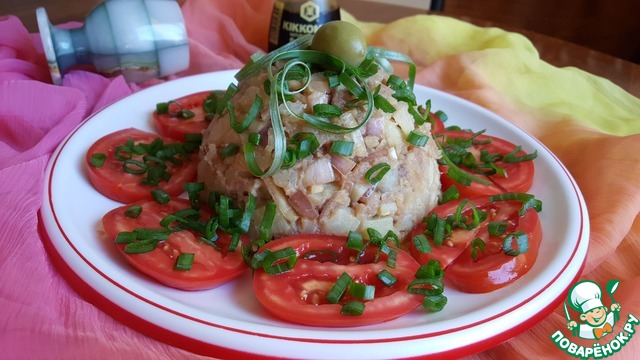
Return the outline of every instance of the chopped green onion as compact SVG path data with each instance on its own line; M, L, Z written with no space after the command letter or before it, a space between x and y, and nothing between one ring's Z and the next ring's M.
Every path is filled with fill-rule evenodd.
M410 282L407 289L409 293L430 296L442 294L444 290L444 285L440 279L434 278L423 278L421 279L417 279Z
M231 237L231 240L228 247L228 251L230 252L234 252L237 248L237 247L240 243L241 234L239 233L233 233Z
M439 110L435 112L435 115L439 117L442 122L446 122L448 119L448 117L446 113L441 110Z
M327 294L326 298L330 303L337 304L349 286L351 282L352 278L345 271L341 275L333 285L329 292Z
M386 234L385 235L383 240L385 240L385 242L388 239L394 240L393 241L397 248L398 247L400 246L399 242L399 238L392 230L388 230Z
M291 144L297 147L296 155L297 159L302 159L311 155L317 150L320 145L314 133L310 132L299 132L292 136L290 140Z
M389 164L385 163L379 163L370 168L365 174L365 178L370 184L374 185L381 181L384 176L391 168Z
M255 240L242 248L243 256L245 260L250 266L252 269L256 270L262 266L263 261L271 252L268 248L261 252L256 253L263 244L265 243L259 240Z
M460 197L460 193L455 185L451 185L450 187L446 189L443 193L440 201L439 204L443 204L450 201L458 199Z
M542 209L542 201L536 199L534 195L523 193L500 193L502 194L493 195L488 198L491 203L498 201L518 201L522 202L522 206L519 210L519 215L523 216L528 209L533 208L536 212L540 212Z
M490 185L493 183L488 180L476 177L461 169L449 158L446 151L444 151L439 141L435 141L441 151L442 159L441 159L447 167L447 174L452 180L457 182L463 185L468 186L474 181L484 185Z
M523 253L527 252L529 247L527 234L521 231L517 231L508 235L507 235L503 241L503 250L505 254L512 256L516 256ZM514 249L514 240L517 246L517 249Z
M335 88L340 85L340 80L339 82L338 74L334 71L333 71L328 70L323 72L323 74L327 80L328 84L331 89Z
M90 159L90 163L92 166L97 168L103 166L105 161L107 157L106 154L102 153L93 153Z
M415 247L420 253L425 254L430 253L432 250L431 246L427 239L425 235L421 234L414 236L412 240Z
M339 117L342 113L340 107L330 104L324 104L320 103L313 106L313 115L324 118L330 118Z
M378 94L374 95L374 104L376 108L386 113L392 113L396 111L395 107L385 98L381 95Z
M249 232L250 223L256 208L256 202L255 197L250 193L248 200L245 206L245 208L239 227L243 234Z
M358 251L359 252L363 250L364 248L364 242L362 233L353 231L349 231L347 238L347 248Z
M429 99L425 102L425 106L419 106L417 111L412 107L409 108L409 113L413 116L414 120L418 125L422 125L428 121L432 122L430 116L431 103L431 99Z
M169 202L170 201L170 197L164 190L160 189L153 189L151 192L152 197L157 203L161 204L165 204Z
M296 164L297 160L296 150L292 147L288 147L285 153L282 164L281 169L288 169L292 167Z
M422 303L423 307L427 310L431 312L439 312L444 308L448 301L447 297L442 294L436 295L429 295L425 297Z
M471 247L471 254L472 260L474 260L475 261L477 257L478 251L479 250L484 253L485 249L485 242L480 238L476 238L471 241L471 242L469 246Z
M231 143L227 145L221 150L220 155L224 158L226 158L235 155L239 152L239 147L236 143Z
M134 231L138 240L148 240L161 241L166 239L170 236L172 232L167 229L158 229L140 228L136 228Z
M193 111L189 110L182 110L177 113L177 117L181 119L189 119L195 117L195 113Z
M276 204L269 200L266 204L264 213L262 221L260 225L258 235L258 239L265 242L269 241L271 234L271 227L272 227L276 212Z
M391 74L387 80L387 86L394 90L399 89L406 87L406 84L404 80L398 76L394 74Z
M451 224L449 224L447 220L439 217L434 213L432 213L424 219L427 225L425 229L425 234L431 236L433 240L434 245L438 246L442 246L444 239L450 236L451 230Z
M248 142L254 145L258 146L260 143L261 139L261 135L258 133L252 133L248 135Z
M183 185L183 189L188 195L190 202L191 206L195 209L199 209L200 201L200 197L199 193L204 190L204 182L184 182Z
M501 160L503 156L502 155L501 153L490 153L486 150L482 149L480 155L480 160L486 163L495 162Z
M353 152L354 144L352 141L348 141L336 140L332 143L332 145L329 152L330 154L334 154L346 156L351 156Z
M514 163L528 161L532 160L536 158L537 158L537 150L536 150L532 153L527 154L523 155L517 155L517 153L521 151L521 146L517 146L513 151L509 153L504 156L504 162L509 163Z
M124 172L135 175L139 175L143 174L147 172L148 166L144 163L140 161L131 159L128 159L123 162L123 168Z
M119 232L116 236L114 243L117 244L126 244L134 242L137 238L137 234L133 231L129 232L123 231L124 232Z
M385 244L381 247L381 251L387 254L387 260L386 265L390 268L395 268L398 252L394 249L389 247Z
M416 278L421 279L439 279L444 276L444 272L439 261L434 259L430 259L426 264L420 266L415 275Z
M382 269L377 275L378 279L387 287L391 287L396 284L398 280L395 276L385 269Z
M169 109L169 103L167 102L161 102L156 104L156 112L159 114L163 114L168 113Z
M353 297L360 300L373 300L375 296L375 286L369 285L364 284L356 282L351 282L349 286L349 294Z
M355 79L346 73L340 73L339 76L340 83L345 87L346 87L349 92L357 98L361 98L364 94L364 91L360 86Z
M180 253L173 268L175 270L183 271L187 271L190 270L193 264L194 258L194 254L192 253Z
M134 205L130 207L125 211L124 215L129 218L136 218L140 215L142 211L142 207L138 205Z
M488 224L488 231L490 235L495 236L501 236L505 234L507 230L508 225L506 222L498 221L493 221Z
M223 195L220 195L218 205L217 203L216 211L218 212L220 224L222 227L227 228L230 226L231 211L230 206L231 199L227 196Z
M422 147L426 145L428 140L428 136L420 133L414 130L412 130L409 134L406 139L407 142L414 146Z
M476 228L480 223L486 219L487 215L487 211L478 210L475 205L468 200L469 199L465 199L458 204L454 217L454 221L456 225L460 228L466 229L468 230ZM467 204L469 203L472 217L470 222L467 222L468 217L462 215L463 211L464 211Z
M126 244L124 249L125 253L130 254L135 254L146 253L154 250L157 246L157 241L154 239L149 239L143 240L137 242L133 242Z
M226 105L229 112L230 121L230 125L233 130L237 133L241 133L247 130L253 122L257 117L262 106L263 102L261 98L257 94L248 112L243 119L242 122L237 122L233 104L230 102Z
M342 306L340 314L348 316L359 316L363 314L365 308L365 304L361 302L357 301L349 301Z
M367 50L367 56L376 59L385 59L389 61L395 61L404 62L409 65L407 86L411 89L415 88L414 87L416 72L416 67L411 58L406 55L402 53L380 48L369 46Z
M262 266L266 273L272 275L280 274L288 271L292 269L295 265L297 261L297 255L293 248L289 247L284 248L270 253L264 258L262 262Z

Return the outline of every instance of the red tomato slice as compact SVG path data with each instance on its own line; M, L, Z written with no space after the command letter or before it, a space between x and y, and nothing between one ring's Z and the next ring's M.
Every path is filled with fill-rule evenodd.
M158 242L157 247L149 252L137 254L126 254L124 244L117 244L118 248L127 261L136 269L161 283L174 288L185 290L195 290L210 289L225 283L243 273L249 267L245 264L239 245L236 251L231 252L227 251L231 236L223 232L218 232L219 237L216 243L222 251L199 240L200 235L188 230L173 232L166 240ZM109 239L113 241L120 232L130 232L137 228L162 229L160 222L164 217L177 211L191 207L189 201L184 199L173 199L165 204L160 204L153 200L147 200L115 208L103 216L102 223ZM194 260L191 269L186 271L173 269L177 259L180 253L187 253L194 254ZM132 218L124 214L132 205L138 205L142 207L142 211L138 217ZM202 220L208 219L209 214L201 208ZM248 242L247 238L243 238L242 242Z
M197 151L187 157L182 157L182 164L165 161L166 171L172 175L168 181L161 180L156 186L146 185L141 182L147 174L137 175L123 171L123 163L116 158L116 149L125 144L129 140L133 140L135 144L144 143L148 144L160 137L165 144L176 143L173 139L161 137L155 134L131 128L109 134L96 141L89 149L86 155L86 161L89 179L93 186L102 194L110 198L123 203L129 203L144 199L151 199L151 190L158 188L173 196L178 195L183 192L183 183L193 181L196 175L197 159ZM103 154L107 156L103 165L97 167L91 164L91 159L94 154ZM135 155L132 159L142 161L142 155Z
M420 305L423 297L407 292L407 286L414 278L419 265L407 252L398 249L395 269L386 266L386 255L381 254L378 260L374 262L375 246L369 246L365 263L354 263L357 251L346 248L346 237L326 235L296 235L272 241L263 246L260 251L267 249L274 251L289 247L294 249L298 257L294 268L286 272L274 275L267 274L262 268L255 270L253 284L254 291L259 301L269 312L286 321L313 326L342 327L358 326L379 323L399 317L411 311ZM360 316L341 315L341 308L346 301L354 299L347 296L348 290L337 304L330 303L326 297L333 285L343 272L347 273L357 282L375 286L375 296L373 300L365 301L365 310ZM377 273L385 269L395 276L398 282L390 287L385 286L377 277ZM335 258L328 257L327 253L335 254Z
M444 132L445 131L445 127L444 123L440 117L436 114L434 113L430 113L430 117L433 119L432 130L431 128L432 134L439 134Z
M411 244L410 245L410 254L421 264L427 264L430 259L439 261L443 269L445 268L462 253L476 236L478 229L467 230L461 229L453 229L450 237L443 241L443 245L439 246L434 244L433 239L427 238L431 246L432 251L428 253L421 253L416 247L412 240L416 236L424 233L427 224L424 221L415 226L410 235ZM442 218L446 218L450 214L455 212L457 206L457 202L452 209L448 206L439 206L431 211ZM449 205L454 202L450 202L446 205Z
M154 123L158 132L164 135L180 141L185 141L185 134L200 134L210 124L205 119L206 114L203 108L203 103L213 91L205 91L194 93L177 99L171 102L170 108L170 112L160 114L156 111L153 112ZM194 116L188 119L180 118L174 114L179 110L188 110L193 112Z
M458 228L453 231L451 239L445 239L442 246L434 246L433 239L429 239L433 251L425 254L421 253L411 243L411 252L420 263L427 263L429 259L438 259L445 270L445 279L463 292L474 293L486 293L505 286L519 278L528 272L536 260L542 236L542 230L538 215L535 209L528 209L521 218L518 213L523 203L516 201L498 201L491 203L488 196L469 198L470 203L475 205L478 210L487 211L488 216L479 226L471 230L466 230ZM488 226L493 220L508 223L506 234L522 231L527 235L528 245L528 250L516 256L505 254L503 244L504 236L489 235ZM454 215L458 206L465 199L457 199L437 207L432 211L442 218ZM475 260L472 254L473 249L470 243L476 238L481 238L485 244L484 252L476 249ZM425 227L423 222L412 231L412 237L423 232ZM471 207L466 205L462 215L470 216Z
M498 174L490 175L481 175L473 172L471 169L459 166L463 170L476 177L490 181L490 186L473 181L467 186L458 183L450 178L447 174L448 167L445 165L440 165L442 189L445 190L452 186L456 186L459 192L461 197L471 197L481 195L492 195L507 192L527 192L531 187L534 174L534 166L533 161L527 161L512 163L506 163L501 160L494 162L496 166L505 170L506 176ZM477 162L479 162L480 153L484 150L490 153L498 153L504 156L505 155L512 152L516 149L516 145L497 137L482 134L475 137L479 142L490 140L490 144L480 144L474 145L467 150L475 156ZM456 138L467 139L471 138L475 134L467 131L445 131L444 134L447 139L452 139ZM523 150L516 153L519 156L527 154Z

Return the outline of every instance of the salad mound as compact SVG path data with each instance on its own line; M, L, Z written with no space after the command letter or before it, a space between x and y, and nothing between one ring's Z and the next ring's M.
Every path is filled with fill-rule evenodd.
M227 90L226 108L215 117L203 134L197 180L205 184L205 193L221 194L237 200L240 208L255 200L256 212L249 236L256 236L268 203L277 205L269 233L273 238L306 233L346 235L351 231L366 233L372 229L384 235L391 231L403 240L428 211L437 205L441 187L438 166L439 150L430 132L429 111L415 102L412 78L407 82L393 74L386 57L397 60L397 54L369 47L366 58L357 66L350 65L330 53L314 50L301 38L293 50L282 49L249 64L238 73L239 82Z

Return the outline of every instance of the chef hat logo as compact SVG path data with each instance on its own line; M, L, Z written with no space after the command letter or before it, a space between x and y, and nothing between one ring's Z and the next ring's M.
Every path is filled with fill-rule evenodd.
M604 306L601 300L602 292L599 286L595 282L589 281L584 281L577 283L571 290L570 295L570 305L577 311L584 313L596 308Z

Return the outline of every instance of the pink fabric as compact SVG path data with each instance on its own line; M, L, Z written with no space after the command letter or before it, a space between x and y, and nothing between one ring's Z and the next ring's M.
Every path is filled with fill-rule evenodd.
M16 17L0 18L0 201L0 358L17 359L205 359L205 357L157 341L118 322L78 295L53 266L38 233L37 215L43 191L43 173L52 152L65 136L86 117L105 106L140 89L166 80L156 80L138 85L126 83L122 77L108 79L90 72L76 71L65 75L63 86L52 86L38 35L29 34ZM640 314L640 263L636 254L640 254L640 197L637 190L640 174L639 135L616 137L590 130L572 118L552 129L544 124L543 115L522 109L512 104L480 77L474 78L463 58L456 55L420 67L419 82L468 98L510 119L540 138L567 166L583 190L592 220L592 244L584 275L601 283L613 278L624 281L615 297L630 313ZM184 3L183 8L190 38L191 62L189 69L170 78L211 71L238 68L257 50L266 48L266 33L273 1L192 0ZM550 317L523 334L473 358L541 358L558 357L564 355L549 339L549 335L567 324L559 307ZM633 338L617 356L630 359L640 352L640 339ZM462 74L472 77L461 80Z

